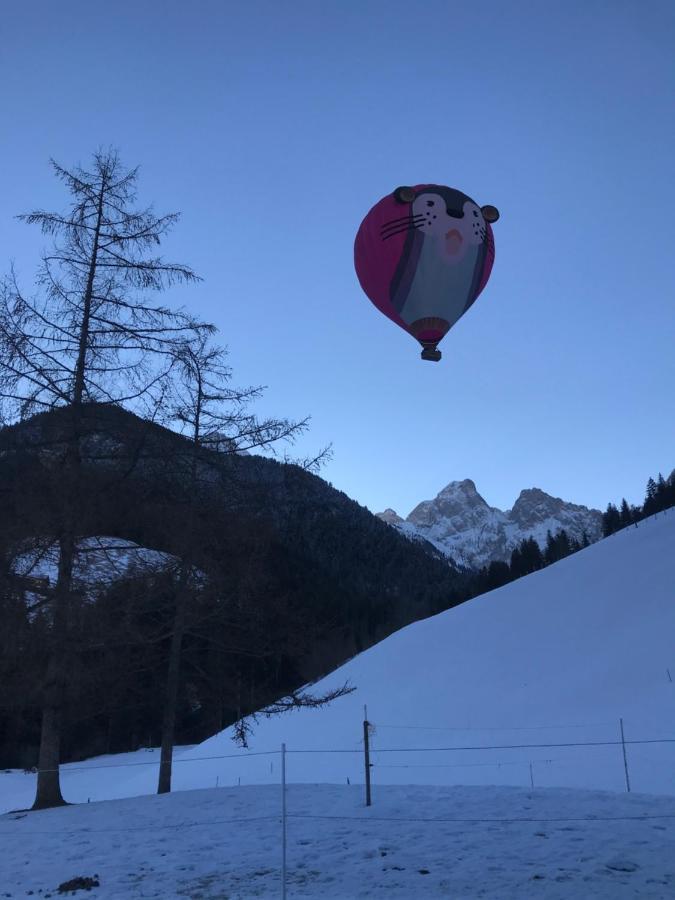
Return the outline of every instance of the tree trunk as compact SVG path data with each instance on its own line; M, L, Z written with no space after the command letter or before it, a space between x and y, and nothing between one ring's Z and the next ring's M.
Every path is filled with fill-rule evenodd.
M61 793L59 772L60 752L61 718L61 701L57 695L45 702L42 713L41 735L39 756L37 789L36 796L33 806L34 810L67 805Z
M185 544L180 571L167 676L165 703L163 713L161 740L160 768L157 794L171 792L172 756L174 743L182 647L190 590L189 582L192 571L194 532L195 500L197 481L197 463L200 444L200 419L203 394L200 380L193 438L191 450L189 490L184 532Z
M106 184L102 179L98 201L96 226L87 281L85 290L77 361L75 366L71 412L71 430L66 451L64 479L64 515L59 545L58 575L54 591L54 606L51 654L48 665L42 719L37 791L33 809L61 805L65 803L61 793L59 773L61 729L67 667L67 633L72 587L72 573L76 547L76 525L80 504L80 482L79 478L81 463L79 449L81 415L84 391L87 347L90 327L90 315Z
M59 542L59 558L57 582L55 587L53 603L52 644L47 669L43 703L36 797L32 809L40 809L66 804L61 792L59 768L61 728L65 691L67 664L67 632L69 601L72 587L72 572L75 549L75 542L72 536Z
M171 788L172 766L172 754L174 743L178 696L181 656L189 591L187 582L188 574L182 573L179 583L167 674L166 689L162 723L160 768L157 794L170 792Z

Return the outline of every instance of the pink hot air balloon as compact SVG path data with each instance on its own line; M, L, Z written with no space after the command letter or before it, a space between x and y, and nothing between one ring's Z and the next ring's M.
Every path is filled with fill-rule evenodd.
M377 308L422 343L422 359L437 361L442 357L436 345L474 302L488 282L495 255L491 224L498 219L499 213L494 206L479 206L469 197L456 189L437 185L418 185L414 187L400 187L380 200L365 217L356 236L354 252L357 276L364 291Z

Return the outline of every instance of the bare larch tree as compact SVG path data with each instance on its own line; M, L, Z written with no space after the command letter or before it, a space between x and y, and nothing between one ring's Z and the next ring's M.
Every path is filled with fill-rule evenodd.
M197 531L195 527L196 504L201 485L213 465L222 472L222 454L236 454L253 450L274 452L278 442L292 442L307 429L308 419L293 421L283 418L258 418L249 408L265 389L261 386L238 388L231 384L232 375L225 348L213 344L208 333L201 330L177 347L176 363L166 407L170 425L188 438L182 494L185 502L179 568L177 572L174 616L169 654L162 726L161 754L158 794L171 790L172 758L180 677L181 654L189 602L207 574L195 570ZM330 451L326 447L315 458L299 461L307 468L317 468ZM210 450L214 454L209 464ZM233 470L229 476L236 478Z
M68 170L52 161L53 170L72 197L66 212L34 211L19 217L52 238L52 245L43 255L34 296L22 292L14 273L3 282L0 294L0 411L5 424L22 420L36 412L64 406L67 410L60 454L50 454L51 465L59 465L60 517L53 537L59 548L57 576L52 590L51 645L44 688L37 788L34 809L63 804L59 775L61 720L68 667L69 611L73 597L73 567L78 552L80 512L83 500L83 462L81 448L84 413L90 403L118 404L141 412L161 400L167 376L176 362L175 346L204 328L183 311L174 311L143 299L177 282L195 282L198 276L186 265L165 262L156 249L177 220L177 214L158 216L149 208L136 207L138 169L124 169L115 150L96 152L89 167Z

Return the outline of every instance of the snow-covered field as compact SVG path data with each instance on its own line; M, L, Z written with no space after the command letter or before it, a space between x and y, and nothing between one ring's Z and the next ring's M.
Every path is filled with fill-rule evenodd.
M432 618L408 626L351 660L316 686L318 692L349 681L358 689L323 710L303 710L259 722L248 750L276 755L246 756L233 745L231 729L178 756L174 784L181 789L243 784L279 783L279 747L284 741L289 749L288 778L292 782L352 784L363 780L362 729L364 703L373 724L373 778L376 784L458 784L575 787L622 791L626 786L620 723L622 718L631 790L675 795L675 510L616 534L548 568ZM130 771L127 794L152 792L158 774L145 768Z
M362 897L547 898L675 898L675 512L669 511L615 535L547 569L402 630L347 663L315 687L318 692L349 680L358 690L323 710L304 710L258 723L248 751L238 750L228 729L195 748L176 748L173 796L153 797L157 776L156 750L63 766L63 796L81 805L37 813L9 813L33 802L35 776L14 771L0 776L0 896L51 895L61 882L79 876L99 876L98 897L226 898L280 896L280 745L287 744L289 897ZM373 808L364 807L363 704L372 723ZM619 720L626 731L625 764ZM633 792L626 793L626 767Z
M148 748L134 752L96 757L75 763L65 764L60 767L60 777L63 795L69 803L87 803L91 800L123 797L130 796L125 787L134 772L152 769L153 776L146 775L156 786L160 753L159 748ZM31 806L35 797L37 777L35 773L14 769L0 770L0 814L11 810L24 809ZM180 755L190 751L192 746L174 748L174 754Z
M377 788L372 808L365 808L359 786L293 785L288 788L287 851L288 899L297 898L435 898L512 900L581 898L664 900L675 896L675 804L671 798L560 789L529 791L518 788L389 786ZM57 886L78 876L97 877L99 884L89 896L101 899L147 898L207 900L266 897L281 898L281 849L280 790L272 786L248 786L88 804L63 809L0 817L0 897L57 896Z

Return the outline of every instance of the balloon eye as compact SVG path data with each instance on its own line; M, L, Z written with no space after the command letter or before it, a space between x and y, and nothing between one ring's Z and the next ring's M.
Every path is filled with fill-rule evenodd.
M399 203L411 203L415 198L415 192L412 187L405 186L401 186L396 188L393 194L395 200Z
M498 209L491 205L486 205L481 208L481 210L484 218L486 222L491 223L495 222L499 219L500 215Z

